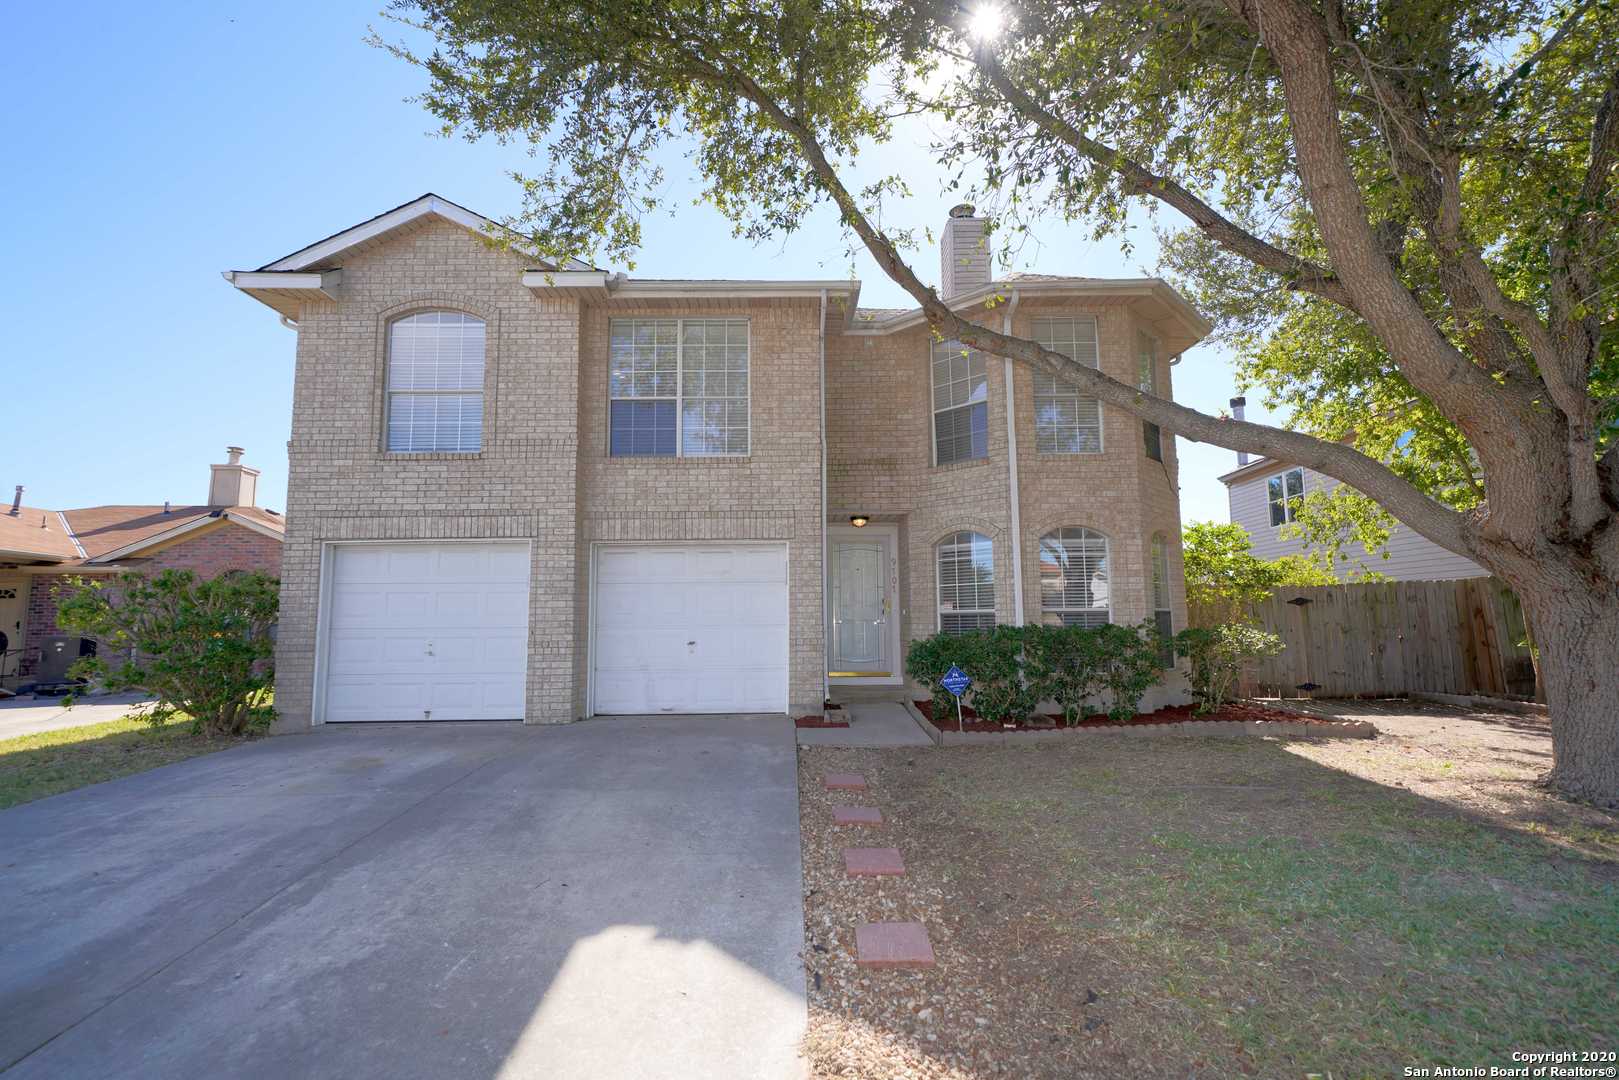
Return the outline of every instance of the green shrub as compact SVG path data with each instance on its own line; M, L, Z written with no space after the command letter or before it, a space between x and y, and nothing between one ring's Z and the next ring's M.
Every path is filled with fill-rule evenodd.
M1088 703L1103 687L1104 654L1100 635L1088 628L1032 625L1025 629L1026 670L1039 700L1050 700L1057 704L1067 725L1076 724L1092 711Z
M983 719L994 722L1023 724L1034 711L1041 699L1035 681L1027 677L1024 667L1024 657L1026 628L1004 625L969 636L977 639L974 643L973 666L961 665L975 682L969 692L971 705Z
M914 640L906 651L906 673L929 692L933 706L933 715L941 719L947 712L953 713L955 699L939 682L953 663L960 664L960 659L972 646L963 644L964 636L940 634Z
M103 652L79 661L70 672L77 677L100 680L109 690L141 689L157 700L141 717L158 726L177 716L188 716L196 730L210 734L240 734L251 727L266 726L274 716L269 701L273 679L273 636L278 608L278 581L259 573L230 572L206 581L185 570L165 570L152 577L128 572L113 580L72 578L58 591L58 624L65 630L98 640Z
M1097 647L1101 655L1101 684L1110 694L1109 716L1117 722L1126 722L1138 713L1141 698L1148 689L1161 680L1164 671L1160 666L1161 638L1150 619L1136 626L1106 624L1090 631L1097 636Z
M1189 628L1175 636L1175 650L1188 661L1188 678L1192 694L1199 699L1198 713L1217 711L1229 698L1230 692L1246 663L1255 659L1277 655L1284 646L1278 635L1245 623L1233 623L1210 628Z

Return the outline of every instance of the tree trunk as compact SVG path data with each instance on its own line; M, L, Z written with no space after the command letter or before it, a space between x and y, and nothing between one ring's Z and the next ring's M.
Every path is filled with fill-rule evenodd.
M1553 729L1553 768L1546 779L1554 789L1568 797L1610 808L1619 808L1619 588L1599 586L1585 589L1528 588L1521 592L1540 653L1540 671Z

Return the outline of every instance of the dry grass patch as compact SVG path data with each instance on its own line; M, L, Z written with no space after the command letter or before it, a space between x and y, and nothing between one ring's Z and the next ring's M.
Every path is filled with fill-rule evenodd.
M902 751L808 749L800 754L811 1024L807 1047L818 1077L1392 1076L1409 1064L1505 1065L1511 1050L1619 1047L1611 996L1619 970L1619 821L1548 799L1532 786L1533 756L1461 754L1445 769L1393 736L1372 743L1102 738L1043 746ZM940 965L926 972L865 972L852 963L853 926L877 919L918 919L927 924ZM902 879L846 879L840 849L873 841L901 848L909 873ZM830 828L828 805L852 800L880 807L891 824L878 835ZM824 771L863 771L872 787L864 797L820 790ZM1461 799L1492 770L1512 773L1510 800L1497 790Z

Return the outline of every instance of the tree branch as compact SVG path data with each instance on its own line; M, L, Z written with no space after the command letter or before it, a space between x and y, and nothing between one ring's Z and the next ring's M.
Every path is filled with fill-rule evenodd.
M1043 130L1090 161L1116 172L1136 194L1154 198L1179 211L1207 236L1223 248L1281 276L1289 287L1316 295L1353 310L1353 301L1336 276L1327 268L1272 245L1237 225L1177 182L1156 173L1117 150L1085 135L1063 118L1048 110L1009 76L991 51L980 47L971 58L989 82L1013 107Z
M1545 42L1490 91L1488 98L1493 102L1503 99L1548 55L1563 41L1574 26L1594 5L1594 0L1585 0L1565 19Z
M775 127L795 140L815 176L838 207L844 219L887 275L914 298L935 330L945 337L1045 372L1099 399L1190 439L1270 457L1317 469L1371 496L1402 522L1446 549L1468 557L1476 557L1465 516L1438 503L1384 465L1346 445L1259 424L1214 417L1149 394L1033 342L994 331L962 318L919 278L887 237L874 227L843 182L814 132L746 74L698 57L696 75L753 103Z

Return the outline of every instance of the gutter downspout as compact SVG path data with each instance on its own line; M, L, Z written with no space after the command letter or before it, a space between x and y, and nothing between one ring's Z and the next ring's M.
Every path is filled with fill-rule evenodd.
M1008 357L1004 357L1004 390L1008 447L1009 514L1010 522L1014 625L1022 626L1025 622L1022 559L1022 535L1020 505L1018 459L1015 419L1015 403L1013 361ZM1013 288L1003 319L1003 333L1011 337L1013 320L1020 298L1019 291Z
M829 697L830 687L826 649L830 638L829 583L828 560L829 550L827 481L828 477L827 454L828 450L826 400L826 325L828 310L828 292L824 287L820 292L819 360L820 368L819 418L821 471L820 500L820 528L823 610L823 661L821 665L821 676L823 707Z

